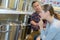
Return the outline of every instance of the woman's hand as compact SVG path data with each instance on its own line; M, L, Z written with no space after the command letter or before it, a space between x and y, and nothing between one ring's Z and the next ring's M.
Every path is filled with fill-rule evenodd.
M40 36L39 35L36 39L36 40L40 40Z
M41 31L43 28L43 22L41 18L39 22L40 23L38 23Z

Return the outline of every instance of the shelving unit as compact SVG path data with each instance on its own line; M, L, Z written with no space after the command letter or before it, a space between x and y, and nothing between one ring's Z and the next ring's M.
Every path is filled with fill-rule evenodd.
M60 13L60 7L54 7L53 5L54 10L59 13Z
M1 15L8 14L12 14L10 15L17 14L19 15L20 14L24 15L24 25L26 25L27 15L31 15L33 13L31 12L26 12L14 10L6 9L0 9L0 15L3 14ZM8 35L9 37L9 33L8 31L5 35L5 40L9 40ZM6 26L6 30L9 30L10 27L8 26ZM15 39L17 40L17 38ZM8 20L7 19L7 21L8 21ZM8 29L8 27L9 27L9 28ZM17 30L17 29L16 28L16 30ZM25 31L24 30L24 32L25 32ZM24 36L24 35L23 34L23 36Z
M0 14L32 14L32 12L29 12L25 11L27 12L19 11L14 10L4 9L0 9Z

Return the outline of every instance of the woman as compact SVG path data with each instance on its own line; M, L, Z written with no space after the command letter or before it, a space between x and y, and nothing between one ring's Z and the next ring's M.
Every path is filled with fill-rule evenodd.
M40 14L41 18L42 21L43 19L47 20L47 24L46 29L43 29L43 22L42 24L40 20L39 24L40 24L41 35L39 37L38 36L36 40L41 40L39 39L46 40L60 40L60 20L57 19L59 18L57 18L55 13L54 12L53 7L50 5L46 4L45 6L44 4L44 13Z

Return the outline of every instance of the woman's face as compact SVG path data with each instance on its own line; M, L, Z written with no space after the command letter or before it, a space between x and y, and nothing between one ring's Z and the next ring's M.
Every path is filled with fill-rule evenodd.
M40 15L42 19L46 19L51 16L49 11L46 12L38 14Z

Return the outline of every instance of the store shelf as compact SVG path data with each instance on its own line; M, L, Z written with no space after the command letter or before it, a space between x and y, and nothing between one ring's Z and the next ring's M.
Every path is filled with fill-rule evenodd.
M27 12L21 11L12 10L6 9L0 9L0 14L32 14L32 12L29 12L25 11Z
M55 11L60 12L60 7L53 7Z

